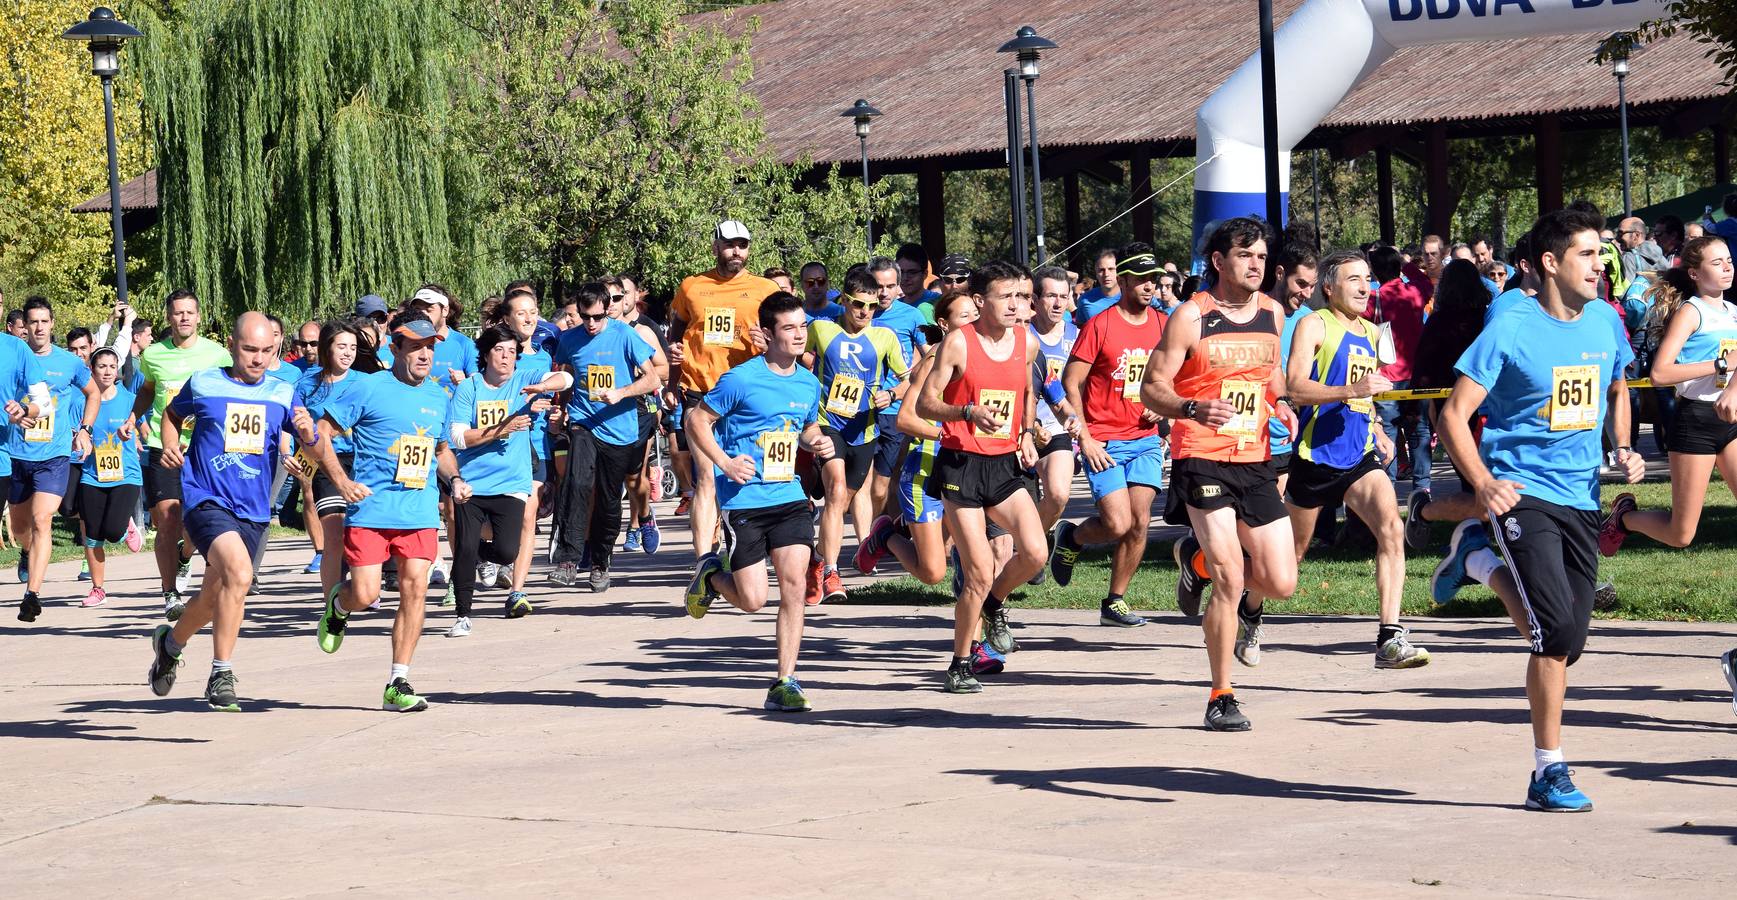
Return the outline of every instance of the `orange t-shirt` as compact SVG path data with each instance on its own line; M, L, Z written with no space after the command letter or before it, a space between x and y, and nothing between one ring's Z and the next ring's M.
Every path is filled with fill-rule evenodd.
M747 329L758 326L758 310L763 300L778 289L774 282L746 271L729 280L721 280L715 270L683 279L676 293L671 308L671 316L686 323L683 344L685 359L681 367L681 389L705 393L711 389L726 371L752 358L756 353L747 335Z
M1231 322L1210 293L1200 292L1186 301L1200 309L1200 339L1184 361L1174 379L1175 392L1185 400L1231 399L1238 407L1234 420L1216 429L1185 418L1173 423L1171 452L1174 459L1196 458L1233 463L1259 462L1270 458L1267 393L1272 374L1281 363L1280 340L1284 317L1276 301L1262 294L1254 295L1255 314L1248 323Z

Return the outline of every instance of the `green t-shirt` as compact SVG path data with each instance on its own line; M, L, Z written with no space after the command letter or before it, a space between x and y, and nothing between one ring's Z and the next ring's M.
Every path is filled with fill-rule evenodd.
M152 408L152 426L147 446L154 449L161 449L160 429L165 409L179 392L184 384L194 373L205 369L230 365L234 360L222 343L200 336L187 348L176 347L172 339L155 343L146 349L139 361L139 370L146 384L156 385ZM183 426L183 446L189 440L191 423Z

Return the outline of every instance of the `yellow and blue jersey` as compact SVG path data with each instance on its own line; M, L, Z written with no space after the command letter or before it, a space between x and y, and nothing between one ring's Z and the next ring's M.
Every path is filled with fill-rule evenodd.
M1360 398L1303 408L1298 411L1299 430L1295 451L1298 457L1320 465L1340 469L1353 469L1374 446L1374 408L1372 398ZM1356 330L1348 329L1330 309L1322 309L1310 314L1322 320L1323 337L1311 364L1310 379L1326 386L1341 387L1358 382L1378 369L1374 325L1356 318Z
M905 376L908 368L897 335L888 328L872 325L853 335L834 322L813 319L809 324L809 344L813 351L815 372L822 386L821 424L838 432L853 447L875 440L877 431L872 398L885 379Z

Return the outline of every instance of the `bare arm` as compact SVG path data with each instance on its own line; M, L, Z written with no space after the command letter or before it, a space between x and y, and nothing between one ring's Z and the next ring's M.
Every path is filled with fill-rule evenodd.
M920 414L915 402L904 403L898 414L897 425L898 430L913 437L925 440L937 440L941 435L940 429ZM911 371L909 382L913 385L921 385L932 366L933 358L938 349L931 351L920 359Z
M1438 433L1456 468L1476 495L1479 503L1497 515L1507 512L1520 500L1518 489L1524 486L1513 482L1495 479L1479 455L1477 442L1471 432L1469 422L1488 395L1488 391L1479 383L1461 374L1457 379L1452 393L1445 404L1439 419L1442 430Z
M1678 363L1677 359L1686 341L1700 325L1700 313L1694 306L1685 303L1671 314L1653 358L1651 377L1653 384L1658 387L1670 387L1700 377L1717 374L1716 363L1712 360L1689 363Z

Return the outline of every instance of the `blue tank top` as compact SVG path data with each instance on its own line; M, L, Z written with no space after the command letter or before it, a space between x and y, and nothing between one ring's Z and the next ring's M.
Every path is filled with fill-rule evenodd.
M1374 408L1372 399L1364 398L1303 408L1298 411L1299 431L1295 452L1301 458L1320 465L1341 469L1351 469L1372 449L1374 442ZM1324 327L1323 338L1311 364L1310 379L1324 385L1340 387L1359 381L1379 368L1376 354L1374 326L1359 319L1356 331L1348 330L1328 308L1311 314L1320 318Z

